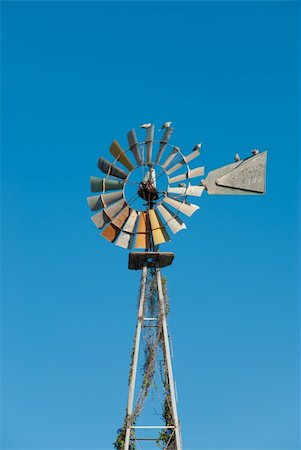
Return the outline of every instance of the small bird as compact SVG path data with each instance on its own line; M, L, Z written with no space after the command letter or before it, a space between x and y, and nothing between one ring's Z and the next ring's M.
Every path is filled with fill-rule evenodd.
M193 149L193 151L200 150L200 149L202 145L203 144L199 143L195 145Z
M179 183L180 184L177 186L182 187L186 188L186 184L184 183Z
M240 157L238 153L236 153L234 157L234 158L236 162L240 161L241 158Z
M165 129L171 127L172 122L170 121L166 122L161 126L162 127L158 130L161 131L163 129Z
M254 150L253 149L251 153L254 155L255 155L259 154L259 150L255 149Z
M151 127L152 124L150 123L147 123L143 124L139 127L142 128L147 129Z

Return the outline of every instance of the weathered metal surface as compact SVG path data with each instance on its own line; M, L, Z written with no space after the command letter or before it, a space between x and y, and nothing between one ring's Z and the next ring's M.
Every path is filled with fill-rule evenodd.
M105 211L100 211L100 212L92 216L91 219L96 226L96 227L100 229L104 227L105 225L111 221L111 219L103 212Z
M150 209L149 212L149 216L152 234L153 242L155 246L160 244L163 243L170 241L170 238L159 216L156 211L157 210Z
M133 210L132 210L129 217L124 226L116 242L116 245L121 247L124 248L131 248L134 239L135 233L134 235L137 219L138 219L138 215L137 211Z
M114 242L121 230L113 224L112 223L108 225L101 234L104 238L110 242Z
M120 200L107 207L106 208L104 211L105 213L111 220L124 209L127 205L124 199L120 199Z
M155 162L158 164L159 164L162 156L169 140L174 129L171 127L167 127L169 128L166 128L163 136L160 142L160 145L156 160Z
M139 219L138 223L136 239L135 244L135 248L146 248L144 249L150 248L150 234L149 229L150 229L148 221L148 217L147 213L143 212L139 212Z
M173 147L172 151L171 152L163 164L160 165L164 168L168 167L168 166L174 159L179 153L180 149L177 147Z
M146 145L146 163L150 163L152 159L152 154L154 135L155 125L153 124L148 128L146 130L146 141L145 139Z
M165 219L166 223L173 233L174 234L175 234L180 231L187 228L184 222L178 217L166 206L160 203L157 207L158 210L164 219Z
M169 183L172 183L170 184L177 182L187 179L191 179L197 177L203 176L204 172L204 167L199 167L174 177L170 178L168 178Z
M111 163L107 160L101 157L100 157L98 161L98 168L104 173L114 176L118 178L124 179L126 178L128 174L124 171L113 164Z
M105 178L105 179L97 177L91 176L90 179L91 191L94 192L100 192L104 190L118 190L123 188L124 182L122 181Z
M241 161L238 161L210 172L202 183L206 188L208 194L229 195L260 195L265 193L266 165L267 152L263 152Z
M126 206L112 221L113 224L119 228L122 229L123 226L129 217L131 210L129 207L130 206Z
M115 243L118 246L127 249L131 248L132 242L133 242L134 234L121 231Z
M112 192L101 194L102 195L91 196L87 198L88 203L91 210L96 211L106 207L115 202L123 198L123 191L115 191L117 192Z
M93 211L97 211L105 207L104 206L104 205L101 198L101 195L97 195L95 196L91 196L87 197L87 201L90 209Z
M141 270L145 265L148 267L165 267L171 265L175 256L174 253L168 252L131 252L129 255L128 268L134 270Z
M130 215L123 229L123 231L125 231L129 233L133 233L135 229L136 221L137 223L138 214L136 210L132 210Z
M204 190L204 187L202 186L194 186L190 185L186 187L168 187L168 191L167 192L172 194L185 195L200 197L202 194Z
M137 138L136 133L134 128L127 133L127 137L130 149L132 152L137 164L140 164L141 162L141 155Z
M130 171L134 169L134 166L126 155L124 150L122 148L117 140L114 140L111 145L110 148L110 153L123 165Z
M177 210L190 217L191 215L199 209L199 206L186 202L182 202L173 198L167 196L166 195L162 201L168 204Z

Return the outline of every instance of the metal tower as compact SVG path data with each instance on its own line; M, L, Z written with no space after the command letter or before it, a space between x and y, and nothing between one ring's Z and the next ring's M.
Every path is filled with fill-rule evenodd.
M140 127L146 131L145 139L139 143L134 129L127 134L128 147L125 151L115 139L110 147L110 152L115 159L113 164L100 156L97 167L106 174L105 178L91 177L91 191L98 194L88 197L88 203L92 211L99 211L91 217L95 225L102 230L101 235L107 240L126 249L143 249L129 254L129 269L141 270L141 279L139 292L137 321L130 368L128 398L124 424L118 431L118 435L114 445L117 450L133 450L139 448L153 448L154 441L160 448L172 450L182 450L180 423L178 416L176 391L172 365L172 355L167 323L167 315L169 307L165 283L160 268L171 265L175 254L159 251L159 245L171 241L167 229L175 234L187 227L182 219L183 215L190 216L200 208L186 200L190 197L200 197L204 190L209 194L218 194L245 195L265 193L266 152L252 151L251 156L242 160L235 154L235 162L210 172L205 179L200 179L204 174L204 167L191 168L189 164L200 156L201 144L196 144L190 153L185 156L179 147L170 145L169 141L173 131L171 122L167 122L159 129L164 131L159 139L155 139L155 125L146 123ZM160 424L156 413L151 419L150 415L143 416L151 393L156 395L161 417ZM198 184L190 185L193 178L199 178ZM154 144L158 150L153 157ZM146 447L151 443L152 447Z

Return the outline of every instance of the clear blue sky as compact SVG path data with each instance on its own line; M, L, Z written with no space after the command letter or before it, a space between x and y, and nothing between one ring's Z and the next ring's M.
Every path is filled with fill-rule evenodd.
M189 150L197 142L203 142L202 162L210 170L233 161L235 152L247 157L253 147L268 151L267 194L262 197L228 197L203 195L199 202L201 209L187 222L188 230L180 233L163 249L177 253L173 266L165 271L169 284L171 308L170 323L184 445L185 450L299 450L299 350L298 346L299 254L299 108L298 3L294 2L152 2L115 3L93 2L2 2L2 60L3 194L2 409L2 450L111 449L117 428L122 424L126 404L128 368L135 322L139 273L127 271L127 253L101 239L91 221L85 198L89 193L89 175L97 175L97 157L108 156L109 145L115 137L124 145L127 130L149 120L158 124L171 119L175 127L172 143Z

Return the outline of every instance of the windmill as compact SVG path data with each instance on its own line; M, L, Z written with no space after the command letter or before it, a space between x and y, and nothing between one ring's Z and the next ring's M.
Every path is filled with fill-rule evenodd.
M125 151L115 139L110 147L110 152L114 159L113 163L101 157L98 161L98 167L106 176L102 178L91 176L91 191L95 194L87 198L90 209L96 212L91 218L103 237L110 242L125 249L132 250L129 254L128 268L134 270L141 270L137 321L130 367L128 397L124 424L118 431L115 447L119 450L133 450L142 444L147 446L152 440L163 449L182 450L182 445L180 425L177 408L177 397L172 365L172 352L167 323L167 316L169 308L165 282L161 272L161 268L171 265L174 258L174 253L159 251L159 245L170 241L170 233L174 234L186 228L183 217L189 217L200 208L188 200L192 197L200 197L205 190L209 194L260 195L265 193L265 180L267 152L252 151L251 156L241 160L237 153L233 163L209 172L205 179L201 179L204 174L204 166L190 167L191 163L199 157L201 152L201 144L197 144L188 155L184 155L179 147L170 145L169 141L174 130L171 126L171 122L167 122L160 128L164 131L159 139L155 139L155 125L146 123L140 127L146 130L144 140L139 142L134 129L127 133L128 147ZM145 402L152 389L158 394L162 408L162 420L160 424L148 423L141 422L141 414L145 407ZM153 432L150 438L140 434L144 431ZM138 364L142 360L142 373L139 373ZM192 185L192 180L198 181ZM139 375L141 379L138 387Z

